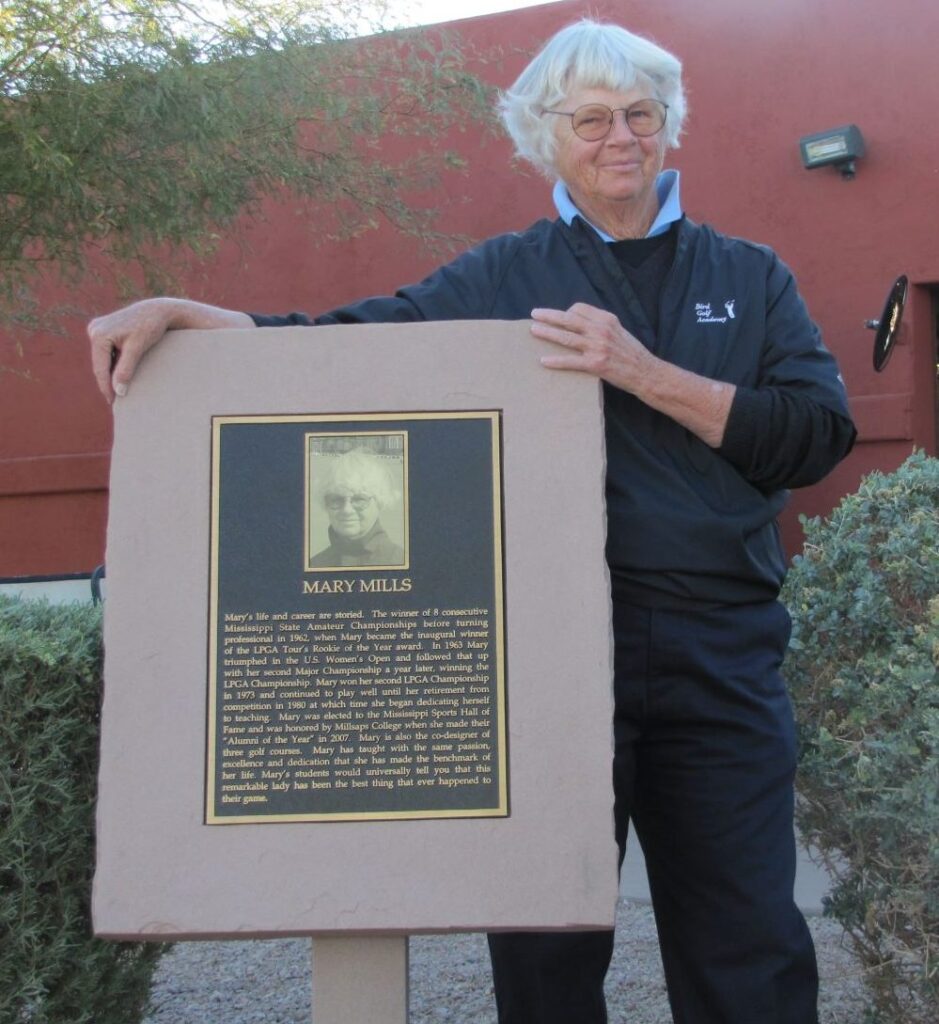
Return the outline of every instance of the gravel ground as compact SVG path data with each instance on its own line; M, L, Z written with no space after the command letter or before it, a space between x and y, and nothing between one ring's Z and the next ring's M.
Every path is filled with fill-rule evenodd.
M144 1024L310 1024L310 942L304 939L180 943L163 959L154 978L151 1011ZM478 934L413 937L410 942L410 1024L496 1024L485 937ZM618 909L616 950L606 985L611 1024L672 1024L658 954L652 909L645 903L623 901ZM820 1024L860 1024L865 1002L859 968L843 941L842 931L834 922L814 916L808 920L816 942L821 978Z

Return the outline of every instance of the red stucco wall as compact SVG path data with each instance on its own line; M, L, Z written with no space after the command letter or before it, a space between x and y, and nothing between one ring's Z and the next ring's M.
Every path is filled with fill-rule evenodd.
M842 365L861 435L854 454L824 484L796 493L783 527L791 551L799 544L795 512L825 512L871 468L894 468L916 444L935 452L935 313L930 285L939 288L939 250L935 198L939 184L939 134L932 130L939 75L934 43L939 36L939 6L918 0L895 0L888 16L875 0L789 0L784 4L753 5L752 0L660 0L655 4L624 0L590 5L573 1L457 23L458 31L481 48L501 46L504 56L481 70L497 86L511 82L537 44L562 25L589 11L651 36L684 59L692 113L682 147L668 161L682 171L682 196L689 216L775 247L795 271L803 294ZM38 333L25 340L25 358L18 355L9 339L0 339L0 365L30 374L0 373L0 577L89 571L103 559L110 415L91 384L81 324L85 315L111 308L118 300L99 285L67 297L83 314L64 320L62 334ZM385 228L346 243L317 243L317 216L285 206L265 208L266 222L248 229L247 243L224 247L208 269L187 275L190 295L207 301L252 310L323 309L367 293L383 292L425 274L440 258ZM552 212L549 183L511 163L508 144L470 132L448 140L470 160L469 174L447 180L433 199L441 207L441 228L479 238L517 228ZM844 181L834 169L803 170L798 147L799 136L851 122L860 126L869 148L854 180ZM861 325L879 314L890 283L902 271L914 283L900 343L884 374L871 370L872 333ZM62 297L49 287L49 302Z

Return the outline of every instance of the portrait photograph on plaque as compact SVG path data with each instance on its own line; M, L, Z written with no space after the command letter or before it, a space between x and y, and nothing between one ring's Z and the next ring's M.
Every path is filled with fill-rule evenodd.
M365 567L407 569L407 434L403 432L387 433L358 432L347 434L311 433L307 435L308 504L306 569L313 571L353 570Z
M500 816L508 815L501 435L500 411L481 411L212 417L212 455L206 824Z

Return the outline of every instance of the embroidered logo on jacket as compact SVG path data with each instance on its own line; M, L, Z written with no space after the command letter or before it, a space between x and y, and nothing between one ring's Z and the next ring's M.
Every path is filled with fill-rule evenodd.
M730 299L723 303L726 314L725 316L715 316L710 302L697 302L695 305L695 311L697 319L697 323L726 323L728 319L735 319L735 299Z

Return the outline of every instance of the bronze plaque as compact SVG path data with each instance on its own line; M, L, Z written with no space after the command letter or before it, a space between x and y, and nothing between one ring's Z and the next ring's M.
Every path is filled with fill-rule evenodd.
M213 417L206 824L503 816L508 814L506 736L500 412L486 411Z

